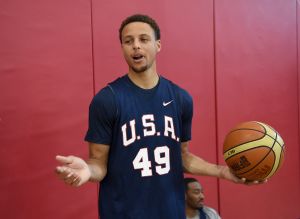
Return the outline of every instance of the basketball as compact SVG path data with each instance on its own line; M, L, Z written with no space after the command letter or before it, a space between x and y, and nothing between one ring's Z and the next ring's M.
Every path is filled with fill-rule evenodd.
M270 126L261 122L254 121L250 121L236 125L226 136L224 142L223 148L224 160L234 174L240 178L245 178L250 181L267 179L274 175L282 165L284 157L284 142L278 132Z

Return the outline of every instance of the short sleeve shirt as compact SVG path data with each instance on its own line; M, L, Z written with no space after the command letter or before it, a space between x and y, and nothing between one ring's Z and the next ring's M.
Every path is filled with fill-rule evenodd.
M181 143L191 139L191 126L193 111L193 104L191 96L183 89L161 76L156 87L146 90L137 86L125 75L111 83L100 91L93 99L90 106L89 119L89 128L86 135L85 140L90 142L109 145L110 149L109 155L107 176L102 180L99 198L100 219L154 219L181 219L185 218L184 201L183 170L181 156Z

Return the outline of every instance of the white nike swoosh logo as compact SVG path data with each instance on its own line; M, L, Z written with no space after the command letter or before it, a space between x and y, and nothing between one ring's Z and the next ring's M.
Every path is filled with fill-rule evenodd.
M163 106L166 106L173 102L173 100L172 100L168 102L163 102Z

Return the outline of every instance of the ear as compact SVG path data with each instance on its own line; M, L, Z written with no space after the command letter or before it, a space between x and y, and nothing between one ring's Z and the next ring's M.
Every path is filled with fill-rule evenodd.
M161 41L160 40L156 40L157 53L158 52L160 52L161 48Z

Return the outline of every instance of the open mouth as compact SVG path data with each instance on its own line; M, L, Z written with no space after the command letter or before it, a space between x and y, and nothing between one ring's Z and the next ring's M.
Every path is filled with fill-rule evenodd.
M144 57L144 56L140 54L136 54L132 56L133 60L136 61L141 61Z

